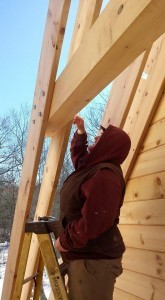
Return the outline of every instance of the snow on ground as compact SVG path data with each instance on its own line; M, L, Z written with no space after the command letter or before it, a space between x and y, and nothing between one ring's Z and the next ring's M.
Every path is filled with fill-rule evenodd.
M1 297L3 282L4 276L6 263L7 259L8 251L9 244L6 242L4 243L0 243L0 295Z
M3 283L4 278L5 270L7 259L9 245L10 244L6 242L4 243L0 243L0 298L1 298ZM46 272L44 270L43 279L43 287L45 295L48 299L50 292L50 286L48 277Z

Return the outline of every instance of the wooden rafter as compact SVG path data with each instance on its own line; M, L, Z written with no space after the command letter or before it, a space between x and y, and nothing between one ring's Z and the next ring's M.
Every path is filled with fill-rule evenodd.
M110 93L108 101L106 106L101 124L106 128L110 123L115 126L122 128L126 120L127 116L135 95L137 87L141 78L144 67L148 57L149 53L150 50L147 50L142 54L114 80Z
M71 43L68 60L71 58L77 49L83 41L87 33L96 20L100 12L101 7L103 0L83 0L85 1L80 0L74 28L74 30Z
M101 90L129 65L132 61L146 49L164 32L165 26L165 4L164 0L149 0L141 1L131 0L124 3L120 0L112 0L106 7L87 35L83 42L77 50L73 57L56 82L47 130L47 135L52 135L69 121L82 108Z
M131 107L126 121L123 128L131 136L131 140L132 146L126 161L123 163L122 167L126 178L128 178L130 174L131 170L141 146L155 111L160 100L164 89L165 79L164 68L165 70L165 62L164 58L165 48L165 35L163 35L155 42L150 53L144 72L148 75L147 80L142 78L140 82Z
M35 214L35 220L38 216L49 215L51 211L54 199L54 196L56 189L63 161L64 156L66 149L71 126L71 124L68 124L58 132L55 135L51 140L51 142L47 158L40 190L38 202ZM74 32L71 45L71 49L68 59L69 60L81 41L80 37L83 37L82 31L84 35L90 28L95 20L99 16L102 0L99 0L99 6L97 0L81 0L79 4L76 20ZM28 260L25 278L33 274L34 274L37 262L37 258L39 254L39 249L36 237L33 234ZM24 286L22 291L21 300L28 299L31 291L31 284L29 283ZM88 16L87 23L83 21L82 23L82 17L86 12ZM77 24L80 24L79 31L77 31Z
M26 152L21 179L11 239L7 265L2 296L2 300L12 299L13 291L18 270L18 262L22 247L22 242L24 234L24 224L28 219L36 178L41 151L47 126L47 135L53 136L50 147L43 178L35 218L42 214L46 214L50 212L68 138L70 127L70 122L73 116L93 98L103 88L119 74L142 53L165 31L165 0L146 0L142 1L128 0L123 4L123 0L111 0L101 15L96 21L102 1L92 0L80 0L80 4L70 52L70 61L60 76L54 84L69 6L71 0L50 0L47 22L36 87ZM147 82L141 80L133 102L132 100L146 57L142 59L142 63L136 69L130 103L123 108L124 119L120 125L132 136L132 146L128 160L123 166L124 173L127 178L135 161L138 152L164 87L164 64L165 38L161 37L154 45L145 70L149 75ZM34 237L29 257L29 267L27 271L32 275L37 260L38 250L37 244ZM30 288L26 287L22 295L22 300L29 299ZM164 145L159 149L161 156L165 149ZM144 154L138 158L143 164ZM120 225L124 236L124 229L126 225ZM139 169L134 168L137 176ZM96 19L95 24L89 29ZM48 122L49 110L50 116ZM127 112L128 116L125 122ZM51 167L54 162L54 168ZM134 225L133 230L137 228ZM91 6L93 10L90 12Z
M48 118L54 85L54 81L56 74L60 53L61 46L63 39L64 33L70 2L70 0L63 1L59 0L51 0L49 6L47 19L40 62L36 86L34 99L27 144L21 178L13 225L9 251L2 294L2 300L12 299L18 268L18 264L20 256L24 234L24 224L28 219L38 168L45 132L46 122Z

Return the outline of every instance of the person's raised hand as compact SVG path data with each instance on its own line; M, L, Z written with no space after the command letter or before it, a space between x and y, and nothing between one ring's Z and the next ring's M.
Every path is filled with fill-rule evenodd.
M84 122L83 118L82 118L78 115L76 115L73 120L73 125L74 123L77 127L78 131L77 130L78 134L84 134L85 133L85 129Z

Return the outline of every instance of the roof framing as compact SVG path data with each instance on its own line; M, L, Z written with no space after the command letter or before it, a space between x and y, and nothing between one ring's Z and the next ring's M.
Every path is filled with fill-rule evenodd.
M147 50L143 53L129 66L120 74L117 77L113 82L109 97L104 113L102 121L102 125L106 128L109 124L113 124L115 126L122 128L127 118L128 113L132 103L140 80L150 51L150 50L151 49Z
M70 134L71 124L68 124L61 129L52 137L47 158L40 190L38 202L35 214L35 220L37 220L38 216L50 214L52 207L55 193L61 169L65 152L66 150L69 134ZM73 36L69 53L68 61L74 53L74 52L81 42L81 39L84 35L90 28L95 21L99 14L101 6L102 0L99 0L99 6L97 0L81 0L79 4L74 30ZM36 264L39 253L39 249L37 241L35 235L33 235L29 254L25 277L27 277L35 273ZM31 283L24 285L22 292L21 299L28 299L29 295L31 291ZM84 21L85 14L89 17ZM52 169L52 162L54 162L54 166ZM77 24L79 24L78 29L80 30L77 30ZM44 201L45 198L48 201Z
M47 135L51 136L62 127L95 96L133 61L139 55L145 50L149 48L154 41L164 32L165 24L165 1L147 0L142 1L130 0L124 3L120 0L111 0L90 30L83 42L77 50L72 58L62 73L57 80L54 91L47 130Z
M141 147L143 141L147 132L147 131L159 102L164 91L165 79L165 61L164 57L165 51L165 34L164 34L154 43L151 51L146 65L144 71L148 76L147 80L141 78L131 107L126 121L123 128L131 137L131 149L127 158L122 165L122 167L125 177L128 178Z
M21 251L24 232L24 224L28 219L40 156L46 128L47 126L47 135L53 136L48 156L35 217L42 213L50 213L54 194L60 170L70 126L69 123L74 115L92 99L101 90L115 78L155 41L165 31L165 0L145 0L141 1L133 0L126 0L124 4L122 0L111 0L105 9L90 29L98 14L102 1L92 0L80 0L80 8L83 3L89 4L86 11L81 8L79 12L76 26L84 20L88 10L93 7L93 16L87 18L84 27L80 25L83 34L76 28L74 32L74 41L71 46L69 61L66 67L55 83L56 74L70 2L70 0L50 0L48 15L36 87L30 127L26 152L21 179L14 221L7 265L2 296L2 300L12 299L13 291L18 270L18 263ZM154 66L155 75L151 72L150 80L146 85L143 93L147 89L152 97L147 116L147 121L141 122L142 118L146 117L145 112L148 107L136 93L126 121L122 121L125 130L133 136L133 129L127 119L137 120L136 128L140 127L140 132L133 140L133 147L139 147L157 105L163 89L164 79L163 71L159 73L164 61L160 50L165 51L164 37L161 37L156 51L158 59ZM132 149L129 161L124 167L124 172L127 177L135 160L137 152ZM134 89L139 80L141 72L146 60L146 56L141 66L134 70ZM30 260L35 250L35 256L38 250L35 241L34 246L30 253ZM28 299L30 289L28 287L22 299ZM30 272L35 266L34 260L30 267ZM137 114L136 104L142 112ZM52 161L56 165L52 171ZM91 24L87 26L87 22L90 18ZM156 85L156 79L160 81ZM124 100L125 107L128 105ZM155 88L154 93L151 86ZM89 30L88 34L84 35Z

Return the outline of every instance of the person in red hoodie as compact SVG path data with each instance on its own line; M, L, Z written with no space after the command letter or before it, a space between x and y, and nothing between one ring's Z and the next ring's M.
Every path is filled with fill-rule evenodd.
M57 251L64 252L69 264L68 278L69 296L69 300L112 300L114 287L116 279L122 272L122 256L125 250L125 246L120 232L118 228L120 209L123 203L125 187L122 171L120 166L126 158L129 152L131 144L129 136L122 130L110 124L106 129L101 126L102 133L95 138L94 144L88 147L87 138L83 119L77 115L74 119L74 124L78 127L71 142L71 157L75 170L65 181L62 187L60 195L61 207L61 217L62 231L55 244Z

